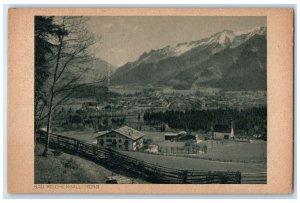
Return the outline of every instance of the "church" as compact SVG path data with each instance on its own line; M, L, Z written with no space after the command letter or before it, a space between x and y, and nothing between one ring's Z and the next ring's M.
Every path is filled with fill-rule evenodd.
M234 139L234 130L232 126L224 125L217 125L213 126L212 134L212 138L217 140L220 139Z

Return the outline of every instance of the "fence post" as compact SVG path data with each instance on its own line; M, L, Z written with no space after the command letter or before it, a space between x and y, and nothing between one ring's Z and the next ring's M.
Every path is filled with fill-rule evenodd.
M92 146L93 154L93 158L95 161L97 157L96 154L96 147L94 146Z
M209 170L206 175L206 184L209 183L211 183L211 173Z
M238 174L238 184L241 184L242 180L241 181L242 177L241 172L238 172L237 176Z
M78 151L78 141L76 140L74 140L74 153L75 155Z
M182 173L182 177L183 181L182 179L183 183L187 183L187 179L188 171L186 170L185 169Z
M58 135L57 137L57 141L56 148L58 149L60 146L60 140Z
M106 164L107 162L107 150L108 149L104 148L104 158Z

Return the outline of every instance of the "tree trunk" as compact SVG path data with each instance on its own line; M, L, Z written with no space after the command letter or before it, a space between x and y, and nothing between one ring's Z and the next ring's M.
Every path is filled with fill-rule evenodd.
M43 154L43 156L47 156L48 149L49 145L50 135L51 119L52 115L52 110L53 94L53 89L55 88L51 88L51 94L50 98L49 107L47 122L47 126L46 139L45 148Z
M55 108L58 105L72 94L72 91L68 94L65 95L61 101L56 103L57 93L74 89L77 87L72 87L72 83L76 82L81 76L77 77L72 75L69 76L73 76L72 79L61 87L61 89L59 85L61 80L59 79L66 80L62 76L68 66L72 66L72 62L75 63L83 63L89 60L89 57L87 49L93 44L93 37L87 34L84 25L85 21L81 18L79 18L79 21L72 21L72 19L69 19L69 24L64 20L69 18L67 17L63 17L62 20L61 30L58 34L58 42L56 47L58 47L56 59L55 64L55 69L53 73L54 76L51 88L49 92L49 98L48 107L47 111L48 113L45 118L47 119L47 127L45 147L43 154L45 156L47 156L50 141L52 120L53 115L52 112ZM66 37L68 39L63 39Z
M58 52L56 61L56 65L54 75L53 81L51 89L50 94L49 108L47 118L47 127L46 138L45 147L44 151L42 155L45 156L47 156L48 149L49 147L50 133L51 123L52 113L52 109L54 94L54 89L55 87L57 74L59 65L60 55L62 47L63 41L63 36L61 36L60 39L60 44Z

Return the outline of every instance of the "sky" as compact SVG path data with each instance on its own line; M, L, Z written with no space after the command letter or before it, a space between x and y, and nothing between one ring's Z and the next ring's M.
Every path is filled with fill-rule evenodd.
M87 23L89 30L97 36L102 37L94 51L96 56L117 67L120 67L128 62L137 60L139 56L145 52L147 52L165 47L169 45L173 46L179 43L198 40L208 37L225 29L235 31L242 31L251 29L260 26L266 26L267 21L266 17L201 17L197 16L193 17L153 17L140 16L124 17L100 17L90 17Z

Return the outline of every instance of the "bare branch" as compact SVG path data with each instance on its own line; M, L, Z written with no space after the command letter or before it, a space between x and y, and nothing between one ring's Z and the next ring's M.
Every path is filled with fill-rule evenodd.
M69 90L76 89L73 87L71 87L71 85L78 81L81 77L82 76L77 76L79 77L73 77L69 82L59 89L54 91L54 94L57 95L59 93Z

